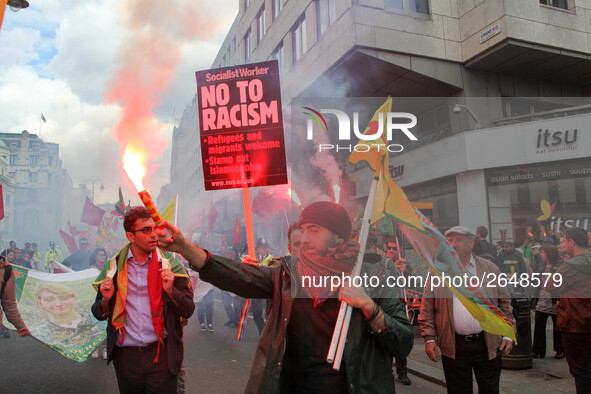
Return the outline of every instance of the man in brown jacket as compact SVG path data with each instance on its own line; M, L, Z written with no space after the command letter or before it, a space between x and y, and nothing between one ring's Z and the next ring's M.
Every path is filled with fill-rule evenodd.
M4 312L9 322L13 324L17 329L20 336L23 337L31 334L30 333L20 314L16 300L15 285L15 280L14 273L11 266L6 260L4 256L0 256L0 279L1 297L0 320L0 326L2 323L2 311ZM9 275L5 273L9 271Z
M431 287L431 273L426 282L419 320L427 354L432 361L437 362L438 345L441 351L443 367L448 393L472 393L472 370L474 370L480 393L498 393L501 369L501 354L509 354L513 345L512 339L484 332L478 321L474 319L459 300L444 286ZM500 272L496 265L487 260L474 255L472 251L475 241L474 232L465 226L456 226L447 231L445 235L457 253L465 270L480 278L484 274L493 273L499 276ZM515 326L509 293L505 287L483 287L483 289L511 322Z

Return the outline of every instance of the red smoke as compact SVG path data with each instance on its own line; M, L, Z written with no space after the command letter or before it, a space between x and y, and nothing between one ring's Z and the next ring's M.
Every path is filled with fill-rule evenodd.
M148 175L157 169L153 161L163 153L166 143L161 133L163 124L153 116L153 109L162 103L164 95L168 90L177 65L181 57L180 45L197 37L206 38L215 31L220 18L209 16L201 1L181 0L170 2L151 0L122 0L118 5L118 11L122 25L128 30L128 36L119 44L116 71L108 83L104 97L106 104L119 103L121 107L119 122L111 130L114 137L120 143L122 155L128 145L143 152L152 164L148 166ZM193 75L187 75L187 83L193 82Z

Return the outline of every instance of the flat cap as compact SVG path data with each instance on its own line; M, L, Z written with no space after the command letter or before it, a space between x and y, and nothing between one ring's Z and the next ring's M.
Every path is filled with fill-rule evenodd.
M446 231L445 234L446 238L448 235L453 233L454 234L466 235L474 237L475 235L474 231L471 229L465 226L455 226Z

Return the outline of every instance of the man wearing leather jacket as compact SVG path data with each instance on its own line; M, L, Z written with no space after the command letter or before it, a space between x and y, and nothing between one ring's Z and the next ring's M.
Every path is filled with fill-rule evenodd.
M302 212L298 221L302 235L302 246L298 258L289 262L284 257L276 264L261 266L236 262L212 254L186 240L177 228L166 222L170 236L161 231L159 235L159 244L167 250L180 253L189 261L191 268L199 272L201 278L224 290L230 291L246 298L271 299L267 323L261 335L245 392L250 393L331 392L367 393L395 392L392 372L392 358L406 357L412 348L414 335L399 298L398 289L387 286L385 281L374 287L357 287L346 285L337 288L322 286L305 286L305 276L349 275L357 258L359 244L351 238L352 225L348 213L339 205L328 202L318 202L309 205ZM352 306L353 310L341 368L336 372L326 359L341 300ZM386 281L388 275L382 272L380 264L364 264L361 273Z

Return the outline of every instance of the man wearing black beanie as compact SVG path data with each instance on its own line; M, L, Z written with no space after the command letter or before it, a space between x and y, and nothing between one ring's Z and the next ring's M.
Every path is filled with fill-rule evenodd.
M267 322L261 334L245 393L304 392L331 393L395 392L392 370L392 359L406 357L412 348L414 335L398 296L399 290L381 281L388 277L378 264L362 266L361 276L376 277L381 282L373 288L355 287L345 282L335 286L333 282L323 283L322 278L341 278L350 276L359 251L359 244L351 238L352 226L350 216L342 206L329 202L317 202L305 207L299 218L302 246L298 257L292 257L292 261L282 258L267 266L239 263L210 253L187 241L178 229L166 222L170 236L159 231L159 245L170 251L179 253L189 261L191 268L199 272L200 278L223 290L229 291L246 298L271 299ZM335 371L326 359L340 305L341 300L354 307L340 371Z

